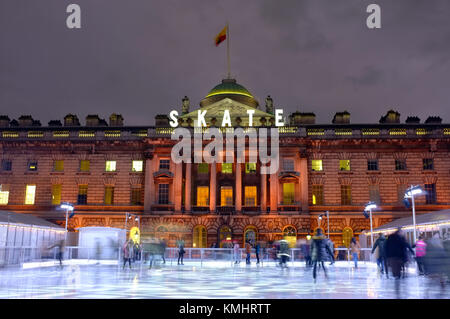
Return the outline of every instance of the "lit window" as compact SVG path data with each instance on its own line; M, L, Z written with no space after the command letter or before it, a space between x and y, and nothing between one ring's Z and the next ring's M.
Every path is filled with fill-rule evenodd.
M312 204L315 205L323 205L323 185L312 185Z
M207 232L205 227L201 225L198 225L194 227L193 234L193 247L196 248L206 248L207 246Z
M255 186L245 186L244 190L245 198L245 206L249 207L253 207L256 206L257 200L257 187Z
M2 170L5 171L11 171L12 169L12 161L10 160L2 160Z
M0 205L7 205L9 200L9 187L8 185L0 184Z
M312 160L312 171L322 171L323 169L322 164L322 160Z
M114 187L112 186L106 186L105 189L104 204L107 205L112 205L114 202Z
M233 169L232 165L234 164L230 163L222 163L222 165L221 170L223 174L231 174L233 173Z
M201 186L197 187L197 206L209 206L209 187L207 186Z
M61 197L62 185L60 184L56 184L52 185L52 205L60 205L61 201Z
M286 205L290 205L294 204L295 198L295 184L293 183L284 183L283 186L283 204Z
M62 160L56 160L54 161L53 170L56 172L62 172L64 169L64 161Z
M108 172L112 172L116 171L116 161L106 161L105 171Z
M351 186L349 185L341 185L341 204L344 205L351 205Z
M27 165L28 172L29 171L37 171L37 163L38 165L37 161L29 161Z
M35 199L36 185L26 185L25 203L25 204L30 205L34 205Z
M378 171L378 160L368 160L367 163L367 169L370 171Z
M143 170L143 161L141 160L133 160L132 163L132 171L135 172L142 172Z
M256 163L246 163L246 173L248 174L252 173L256 173Z
M350 160L340 160L339 163L339 167L340 171L350 171Z
M232 206L233 204L233 188L230 186L222 186L221 189L221 206Z
M79 185L78 189L78 193L77 204L83 205L87 204L87 199L88 185Z
M170 160L168 159L161 159L159 165L159 169L161 170L165 170L163 169L169 170L170 168Z
M90 161L88 160L80 160L80 171L83 172L89 172L90 168Z
M207 174L209 171L209 165L206 163L199 163L197 169L198 173L203 174Z

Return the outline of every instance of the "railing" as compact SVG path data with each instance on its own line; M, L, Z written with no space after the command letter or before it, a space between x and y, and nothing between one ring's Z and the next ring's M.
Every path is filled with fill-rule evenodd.
M174 211L174 204L154 204L156 205L152 205L151 208L152 211L159 211L157 212L164 211Z
M217 206L216 208L216 212L219 214L227 214L234 213L235 211L235 207L233 206Z

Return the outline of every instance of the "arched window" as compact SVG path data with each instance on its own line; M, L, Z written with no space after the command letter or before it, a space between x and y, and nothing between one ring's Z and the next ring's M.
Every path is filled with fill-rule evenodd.
M207 236L206 227L202 225L198 225L194 227L193 232L193 248L206 248L207 246Z
M222 248L229 248L231 247L226 247L231 245L232 236L232 232L230 227L226 225L223 225L220 229L219 231L218 238L219 247Z
M342 242L344 245L344 246L348 248L350 246L350 242L353 236L353 232L352 228L348 227L346 227L343 229L342 236Z
M244 244L243 242L244 246L246 242L249 241L252 245L255 244L258 238L257 236L258 234L257 228L253 226L249 226L245 229L244 234Z
M296 246L297 236L297 231L295 227L290 225L286 226L285 226L283 230L283 240L284 238L287 242L288 240L289 246L290 248L294 248Z

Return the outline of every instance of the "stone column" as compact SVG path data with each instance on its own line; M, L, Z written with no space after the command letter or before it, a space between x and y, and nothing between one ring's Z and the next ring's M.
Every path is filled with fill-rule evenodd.
M303 157L304 158L300 158L300 174L301 200L301 207L303 212L305 212L309 210L309 206L308 187L308 171L307 158Z
M217 186L216 179L216 162L215 162L211 164L210 177L210 191L209 189L210 195L210 210L211 212L215 212L216 208L216 190Z
M267 211L267 174L261 174L261 188L260 205L262 213Z
M191 184L192 168L192 164L190 163L186 163L186 167L185 186L185 210L186 212L190 212L191 210L191 194L192 188Z
M144 211L147 212L151 211L151 207L154 203L155 195L155 185L153 176L154 170L154 163L156 160L155 156L150 155L150 157L146 159L145 170L145 175L144 198Z
M175 163L175 168L174 189L174 194L175 212L177 213L181 213L182 201L182 167L183 163L181 162L176 164Z
M236 169L235 188L235 210L238 212L242 211L242 166L241 168L242 163L238 163L236 160Z
M275 173L270 175L270 212L273 213L277 212L278 208L279 198L279 188L278 173Z

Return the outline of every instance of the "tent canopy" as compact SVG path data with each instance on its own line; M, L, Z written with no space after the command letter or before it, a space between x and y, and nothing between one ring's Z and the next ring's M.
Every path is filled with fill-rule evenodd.
M416 214L416 225L427 224L439 223L441 222L450 221L450 209L446 209L448 210L443 210L429 213L421 214ZM389 229L401 227L412 226L413 224L413 220L412 215L404 218L397 219L380 227L374 229L374 231L377 231Z
M10 211L0 211L0 224L7 224L8 222L12 224L20 224L34 226L47 227L51 228L64 230L64 228L43 219L39 218L27 213L18 213Z

